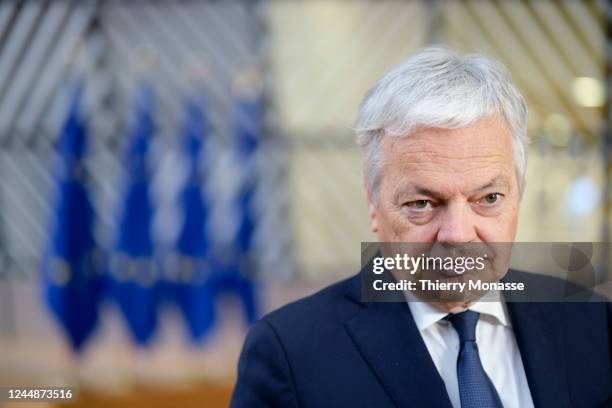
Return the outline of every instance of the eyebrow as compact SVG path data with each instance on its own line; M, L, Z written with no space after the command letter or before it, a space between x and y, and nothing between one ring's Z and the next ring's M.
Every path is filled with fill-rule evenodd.
M506 177L502 175L497 175L497 176L490 180L489 182L482 186L472 191L472 192L476 192L488 189L488 188L498 186L505 187L509 187L509 184Z
M428 196L436 198L442 198L444 194L423 186L416 185L408 188L398 188L394 194L394 198L396 200L404 194L414 192L415 194L419 194ZM508 187L509 184L505 176L501 175L497 175L485 184L471 191L471 193L474 193L485 190L492 187L499 186Z

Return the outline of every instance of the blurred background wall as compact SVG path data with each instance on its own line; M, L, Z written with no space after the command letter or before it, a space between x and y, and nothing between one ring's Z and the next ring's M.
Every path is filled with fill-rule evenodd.
M55 211L52 192L54 150L70 105L70 86L77 78L84 86L81 108L88 128L87 184L95 211L95 239L102 253L112 250L126 171L122 154L134 116L134 96L145 79L153 86L155 131L151 141L151 185L155 212L151 233L158 249L172 247L183 222L171 205L182 182L180 157L185 100L194 93L206 96L205 113L210 123L204 158L210 222L205 234L232 246L229 206L243 163L232 159L236 91L254 71L264 103L263 124L257 134L257 193L252 206L256 227L251 252L258 254L250 279L255 283L260 314L358 270L360 242L375 240L369 231L362 187L360 154L354 144L351 128L362 95L385 71L428 43L445 43L458 50L482 52L505 63L528 102L530 139L527 185L521 211L517 241L610 241L611 144L609 130L610 11L603 0L474 1L324 0L282 1L133 1L5 0L0 5L0 384L71 384L82 388L88 405L107 397L117 404L152 386L210 407L215 397L223 407L234 377L237 358L247 324L236 296L222 297L216 302L217 322L201 342L190 341L178 309L170 304L159 308L160 321L148 346L136 346L113 299L101 299L99 324L80 353L74 353L55 317L49 311L41 290L40 270L44 252L53 237L49 227Z

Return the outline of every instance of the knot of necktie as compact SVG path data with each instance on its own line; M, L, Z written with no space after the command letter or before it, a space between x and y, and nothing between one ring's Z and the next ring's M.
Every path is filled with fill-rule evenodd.
M470 341L476 341L476 327L480 314L471 310L467 310L462 312L454 314L448 314L444 319L450 321L457 333L461 344Z

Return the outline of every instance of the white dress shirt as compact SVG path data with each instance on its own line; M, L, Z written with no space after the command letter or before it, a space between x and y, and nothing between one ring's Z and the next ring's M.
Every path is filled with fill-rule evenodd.
M476 327L476 340L482 365L495 387L505 408L519 407L524 408L534 407L521 357L504 301L497 301L476 302L467 309L480 313L480 317ZM448 314L439 310L429 303L421 301L414 301L414 294L406 293L408 305L426 346L439 373L445 384L446 389L454 408L461 408L457 374L457 359L460 346L458 336L451 323L442 319Z

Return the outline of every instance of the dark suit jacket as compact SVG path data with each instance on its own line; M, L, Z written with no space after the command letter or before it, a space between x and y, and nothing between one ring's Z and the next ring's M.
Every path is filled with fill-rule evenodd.
M360 301L360 279L357 275L271 313L252 326L245 341L238 367L238 377L231 404L233 408L252 407L375 407L452 407L445 388L405 302L387 303L376 302L364 303ZM605 302L577 303L507 302L508 309L525 369L532 398L536 407L583 407L612 406L612 306Z

